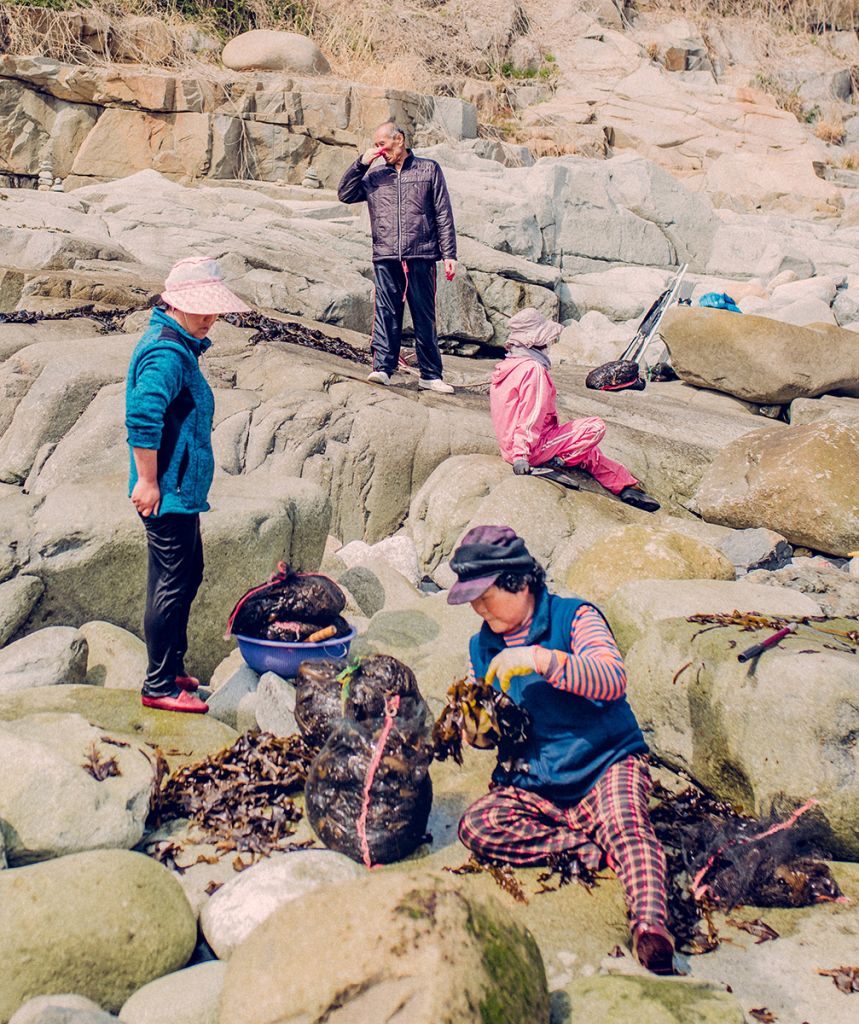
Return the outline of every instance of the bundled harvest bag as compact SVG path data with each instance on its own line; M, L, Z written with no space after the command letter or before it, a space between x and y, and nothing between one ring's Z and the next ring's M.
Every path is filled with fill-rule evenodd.
M357 662L338 674L343 717L333 728L311 766L305 789L306 812L311 826L326 846L365 864L390 863L409 855L422 842L433 798L429 768L433 756L428 709L410 669L392 657L377 654ZM318 735L326 714L330 714L333 687L319 675L313 684L321 699L317 708L308 700L300 713ZM308 687L312 675L305 673Z

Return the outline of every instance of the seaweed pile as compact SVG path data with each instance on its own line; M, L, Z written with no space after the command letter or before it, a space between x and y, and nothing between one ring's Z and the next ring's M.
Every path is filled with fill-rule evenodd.
M690 786L675 795L657 783L653 791L659 802L650 813L656 833L665 850L668 865L670 923L679 945L690 953L705 953L719 946L719 935L712 916L715 910L729 912L740 906L773 907L799 907L840 898L841 893L826 864L820 861L814 819L799 821L812 804L804 806L784 822L764 821L740 814L728 803L719 801Z
M341 358L364 365L371 363L369 354L358 349L338 337L332 337L320 331L294 321L280 321L256 312L252 311L248 313L226 315L222 318L234 326L256 331L249 339L249 344L253 345L263 342L284 342L323 351Z
M48 320L67 320L79 318L88 318L96 321L102 333L114 333L124 330L124 321L126 317L144 307L129 307L120 309L96 310L92 304L65 310L48 312L39 311L19 310L11 312L0 312L0 324L33 324Z
M316 742L328 731L324 745L311 765L305 789L306 810L311 826L326 846L365 864L388 863L407 857L423 840L432 800L432 788L428 769L432 759L427 709L411 670L392 656L376 655L355 662L335 675L333 662L320 672L303 667L307 691L302 702L301 725ZM340 701L342 716L332 722L335 697Z
M324 575L295 572L283 563L279 563L277 570L266 583L251 589L237 603L229 618L227 633L251 638L289 642L320 642L346 635L351 629L341 613L346 603L345 594L334 581Z
M471 745L481 749L498 748L498 761L505 770L510 770L527 738L530 719L529 713L499 691L479 680L472 682L463 679L451 685L446 696L446 705L433 727L432 736L435 757L441 761L450 757L458 764L463 764L462 747L463 734Z
M219 852L234 850L262 855L289 848L288 837L293 834L302 813L290 796L301 791L309 769L311 753L298 736L281 738L268 733L249 732L243 735L230 747L197 763L179 768L156 793L152 814L154 825L177 818L189 818L201 832L200 842L214 843Z

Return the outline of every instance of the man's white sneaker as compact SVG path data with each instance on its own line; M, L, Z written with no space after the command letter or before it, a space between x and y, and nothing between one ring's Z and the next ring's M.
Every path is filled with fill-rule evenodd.
M454 388L439 378L429 379L421 378L418 382L420 388L432 391L441 394L454 394Z
M369 382L375 383L387 386L391 381L390 375L385 372L380 370L381 371L373 371L369 373L366 379Z

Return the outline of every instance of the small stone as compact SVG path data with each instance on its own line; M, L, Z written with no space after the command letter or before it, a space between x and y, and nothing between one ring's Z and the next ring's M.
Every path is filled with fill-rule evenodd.
M0 584L0 647L4 645L25 622L44 592L44 583L36 576L20 575Z
M787 564L792 556L792 548L783 536L773 531L762 528L751 528L732 532L715 545L727 556L738 572L749 572L755 569L777 569Z
M104 1011L93 1001L82 996L71 994L57 994L40 996L30 999L17 1010L10 1020L8 1024L109 1024L119 1019Z
M120 1018L123 1024L180 1024L218 1024L218 1004L227 964L219 960L211 960L156 979L134 993L120 1011Z
M237 714L241 701L248 695L256 692L259 681L259 675L247 666L243 664L216 690L212 694L208 701L209 715L223 722L232 728L237 728Z
M267 672L260 677L255 711L257 724L262 731L272 733L277 736L283 737L298 733L299 729L294 715L296 696L294 683L283 678L273 672Z
M0 694L38 687L82 683L85 679L88 650L86 641L80 631L71 627L53 626L38 630L25 636L0 650Z

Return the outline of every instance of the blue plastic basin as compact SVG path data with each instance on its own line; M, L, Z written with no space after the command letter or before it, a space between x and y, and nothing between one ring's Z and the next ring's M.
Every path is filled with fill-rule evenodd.
M305 660L340 659L348 657L350 645L356 634L356 630L352 628L346 635L321 642L310 643L304 642L288 642L265 640L236 635L240 650L245 661L252 669L261 674L270 671L284 678L296 677L299 665Z

